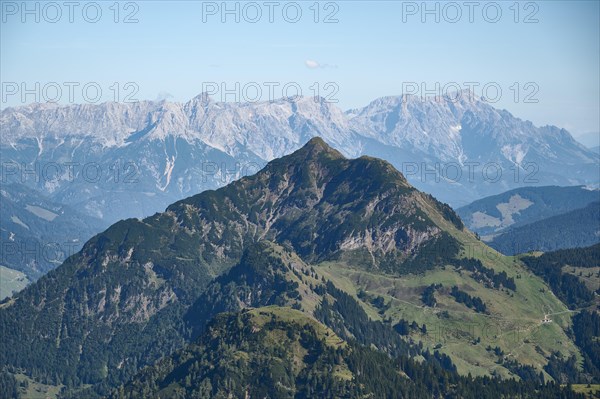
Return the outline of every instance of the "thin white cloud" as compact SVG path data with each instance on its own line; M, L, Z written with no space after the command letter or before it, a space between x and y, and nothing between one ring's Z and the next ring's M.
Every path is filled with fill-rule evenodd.
M337 68L337 65L335 65L323 64L317 61L308 59L310 60L308 60L305 61L305 66L310 69L329 68Z
M306 67L310 68L311 69L315 69L321 67L319 63L317 61L313 60L306 60L305 63Z

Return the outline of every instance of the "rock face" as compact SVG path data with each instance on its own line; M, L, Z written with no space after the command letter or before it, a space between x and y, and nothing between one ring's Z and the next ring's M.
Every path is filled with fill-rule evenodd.
M313 136L320 136L347 156L374 155L386 159L406 175L411 184L453 205L463 205L475 199L525 185L560 184L564 185L598 183L598 155L578 144L567 131L552 126L538 127L495 108L468 92L461 92L458 96L427 99L411 96L387 97L377 99L364 108L345 112L321 99L295 97L260 103L217 103L203 93L185 104L165 102L59 106L52 104L36 104L3 110L0 115L3 180L25 184L42 191L56 202L66 204L111 223L126 217L144 217L161 210L170 203L204 190L220 187L242 176L256 173L268 161L297 149Z

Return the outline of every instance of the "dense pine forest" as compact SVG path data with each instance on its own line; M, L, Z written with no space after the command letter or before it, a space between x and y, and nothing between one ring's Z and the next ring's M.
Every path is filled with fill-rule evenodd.
M547 252L540 256L526 256L522 258L523 262L536 274L543 278L561 300L573 309L588 305L593 299L595 295L581 280L574 276L563 271L563 267L567 266L588 267L598 267L600 264L600 243L596 245L584 248L560 250L552 252Z

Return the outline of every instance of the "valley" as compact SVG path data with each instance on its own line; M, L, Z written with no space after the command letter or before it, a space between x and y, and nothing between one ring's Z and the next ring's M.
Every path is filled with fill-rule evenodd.
M10 296L14 293L21 291L30 282L27 278L25 274L16 270L8 268L4 266L0 266L0 300Z

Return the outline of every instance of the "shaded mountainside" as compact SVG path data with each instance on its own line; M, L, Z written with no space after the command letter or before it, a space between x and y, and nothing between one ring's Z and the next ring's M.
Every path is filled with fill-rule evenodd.
M85 242L94 235L106 227L105 223L98 219L85 215L68 206L54 202L35 191L22 184L3 184L0 193L0 219L2 223L0 230L0 265L8 267L25 273L30 280L34 281L42 275L59 265L69 256L79 251Z
M457 209L457 212L470 230L482 236L498 234L509 229L518 227L585 207L591 203L600 200L600 190L588 190L582 186L561 187L557 186L547 186L545 187L522 187L478 200L466 206Z
M387 162L367 157L347 159L316 137L291 155L272 161L260 172L215 191L207 191L170 205L165 212L141 220L129 219L117 223L88 241L82 250L17 295L0 303L0 324L3 328L0 355L9 374L25 375L47 385L63 385L62 397L103 397L132 378L140 370L196 341L224 354L222 370L239 361L241 366L223 378L203 374L215 353L194 350L190 356L200 356L198 367L185 363L171 381L190 395L197 385L186 384L187 371L204 381L201 388L224 392L229 389L245 389L258 370L275 373L276 381L300 393L318 386L350 387L347 381L339 382L328 353L297 361L305 363L312 374L287 367L291 353L274 349L285 370L268 363L260 353L270 353L268 328L256 343L258 351L228 359L230 345L219 347L219 339L211 341L209 322L221 313L268 306L290 307L323 324L316 329L328 329L355 349L338 359L344 376L356 375L366 392L409 392L430 397L439 388L441 392L460 391L473 382L470 378L459 379L457 373L489 377L473 386L482 392L489 384L489 392L503 388L560 398L556 387L541 388L540 383L552 377L541 371L553 351L569 357L579 352L565 332L571 321L564 305L549 293L541 279L528 274L519 261L503 257L476 239L448 206L415 189ZM402 374L382 365L398 357L414 356L418 363L402 368L413 382L405 390L395 383ZM296 330L288 337L290 350L322 348L316 339L305 344ZM434 282L444 284L432 294L436 302L431 306L421 303L424 290ZM175 363L167 358L148 396L165 388L162 373ZM451 294L464 291L472 303L485 305L485 313L477 312ZM529 380L526 384L496 383L489 376ZM459 330L467 324L493 326L495 334L470 328L467 332ZM547 308L557 313L551 325L540 323ZM456 380L455 388L450 388L438 378ZM242 346L247 329L236 333ZM446 370L447 376L431 374L432 369ZM516 343L511 331L524 331ZM440 333L441 326L451 330L450 334ZM253 358L262 366L254 369ZM376 371L365 375L367 366Z
M593 202L583 208L572 211L508 230L493 238L488 244L493 248L504 254L511 255L533 251L550 251L568 248L589 246L600 242L600 202Z
M301 289L307 294L316 295L298 275L307 271L309 267L294 254L270 242L262 241L246 249L239 263L233 267L226 273L213 280L189 309L184 318L188 326L192 327L192 336L196 337L203 331L206 323L218 314L224 312L236 312L248 307L257 307L273 305L280 306L299 306L302 301ZM313 279L314 284L318 283L317 279Z
M581 248L563 249L545 253L536 259L561 266L567 266L589 268L600 267L600 243L592 246Z

